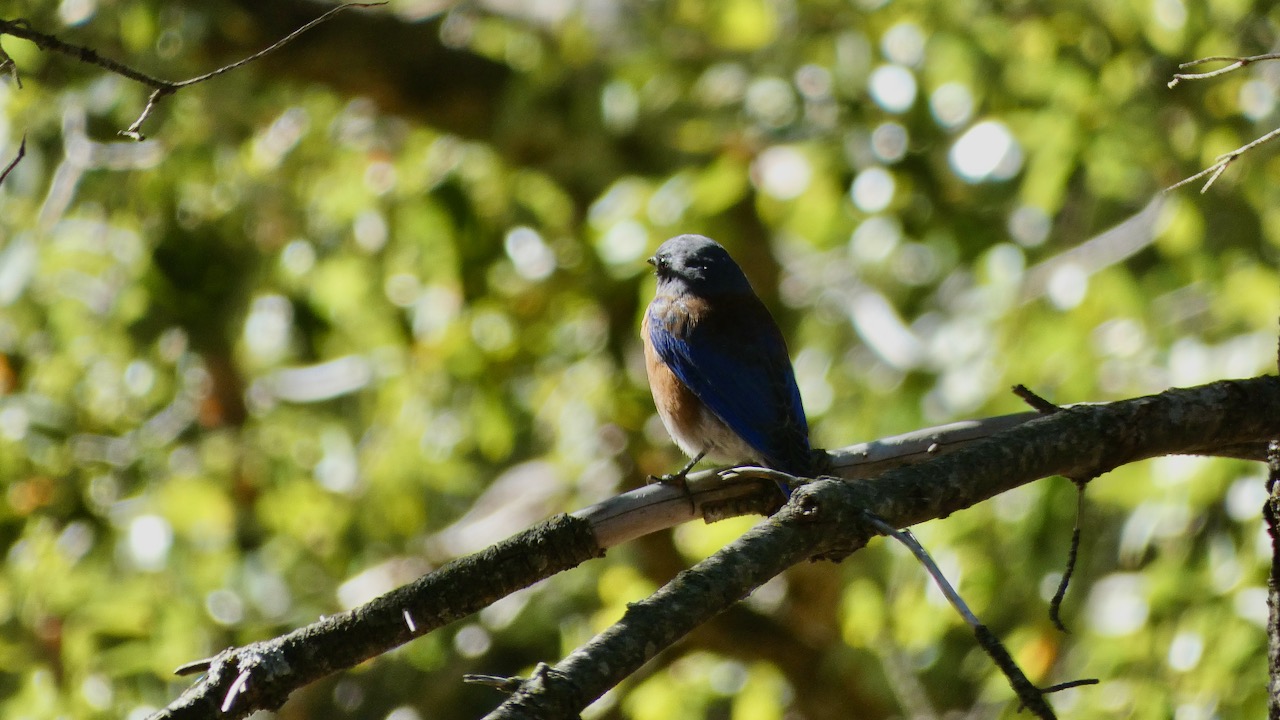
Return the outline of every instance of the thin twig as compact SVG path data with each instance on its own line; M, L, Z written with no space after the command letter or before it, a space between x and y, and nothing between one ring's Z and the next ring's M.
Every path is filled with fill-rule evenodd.
M1188 184L1208 175L1210 176L1200 190L1202 194L1206 192L1231 163L1247 152L1274 139L1280 134L1280 128L1277 128L1258 138L1226 154L1219 156L1213 165L1166 188L1164 192L1169 192Z
M338 5L302 26L270 46L252 55L241 60L217 69L200 76L174 83L175 89L199 83L208 80L257 60L294 40L300 35L315 26L327 20L335 14L350 8L366 8L387 5L386 0L380 2L366 3L347 3Z
M1095 678L1083 678L1064 682L1041 688L1041 692L1045 694L1050 694L1077 687L1095 685L1099 684L1099 679Z
M156 106L160 100L182 88L203 82L253 62L287 44L311 28L327 20L337 13L350 8L364 8L385 5L386 1L374 3L347 3L333 8L297 29L270 46L250 56L202 75L181 81L169 83L162 87L157 87L148 100L141 114L128 129L121 131L121 135L140 141L145 138L140 132L140 128Z
M172 83L153 77L117 61L104 57L91 48L66 42L53 35L34 30L26 20L20 19L9 21L0 19L0 35L8 35L30 41L42 50L49 50L65 54L85 63L95 65L109 71L153 88L169 87Z
M1047 400L1025 386L1021 384L1017 384L1012 387L1012 392L1020 398L1039 413L1046 415L1062 411L1061 407Z
M509 695L517 691L526 678L516 676L503 676L479 674L465 674L461 677L464 683L489 686Z
M1219 69L1201 73L1176 73L1167 85L1171 90L1184 80L1199 80L1215 78L1257 62L1280 59L1280 53L1269 53L1247 57L1213 56L1179 64L1179 68L1184 69L1211 62L1227 62L1231 64ZM1280 127L1226 154L1219 156L1211 166L1166 188L1166 193L1208 176L1200 192L1205 193L1231 164L1243 154L1273 139L1280 134Z
M159 100L166 96L174 93L177 88L160 88L152 91L144 108L135 121L125 130L119 132L120 135L140 142L146 139L140 131L141 126L150 115L157 105Z
M25 146L26 136L24 132L17 153L11 162L0 173L0 183L1 185L11 172L25 156Z
M16 64L10 56L0 46L0 72L9 71L18 89L23 89L21 77Z
M870 513L864 513L865 520L879 532L895 538L910 550L931 576L948 601L972 629L979 644L985 650L1005 676L1020 701L1021 705L1043 720L1049 720L1056 717L1052 709L1044 698L1044 692L1031 683L1008 651L991 630L980 622L943 574L927 551L909 530L899 530Z
M174 669L173 674L179 676L193 675L203 673L211 668L217 656L192 661L185 663Z
M946 598L953 607L972 628L982 624L945 577L930 555L909 530L895 528L878 517L867 513L867 522L879 532L896 539L910 550L933 578Z
M1049 605L1049 617L1056 628L1063 633L1070 633L1060 618L1061 607L1077 562L1081 536L1081 520L1084 509L1084 492L1088 482L1084 480L1073 480L1077 488L1077 500L1076 515L1066 564L1062 577Z
M153 76L101 55L91 48L66 42L53 35L36 31L24 20L0 21L0 35L10 35L31 41L43 50L51 50L62 53L135 81L153 89L145 107L138 117L121 135L140 141L146 138L139 130L162 99L180 89L206 81L254 61L276 50L295 39L301 34L342 11L352 8L365 8L385 5L386 1L369 3L345 3L334 7L268 47L250 56L199 76L179 81L170 81ZM5 57L5 62L0 65L0 70L12 62Z
M1195 80L1208 79L1220 76L1249 65L1255 62L1280 59L1280 53L1270 53L1260 55L1244 57L1224 56L1212 56L1182 63L1178 67L1184 69L1212 62L1227 62L1231 64L1219 69L1202 73L1182 73L1174 74L1173 79L1167 84L1170 89L1174 88L1184 80Z

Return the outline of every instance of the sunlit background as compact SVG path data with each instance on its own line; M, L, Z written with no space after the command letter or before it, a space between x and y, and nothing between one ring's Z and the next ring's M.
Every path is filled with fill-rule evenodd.
M1179 61L1273 50L1280 16L1270 3L1098 0L1063 6L919 0L663 2L400 2L341 14L265 59L165 99L134 143L116 135L139 116L149 92L138 84L7 36L0 39L23 81L0 80L0 164L27 138L27 154L0 187L0 543L0 715L17 718L142 718L180 693L173 668L233 645L271 637L361 602L539 521L639 485L684 461L656 417L645 383L637 323L654 287L644 260L667 236L694 231L717 237L738 260L785 329L816 445L833 448L944 422L1023 409L1007 388L1022 382L1054 402L1102 401L1274 370L1280 293L1277 159L1265 146L1235 163L1208 193L1161 190L1277 125L1278 63L1167 89ZM1164 458L1110 472L1088 488L1080 564L1063 613L1072 635L1053 629L1046 608L1063 570L1077 502L1071 482L1051 478L916 530L951 580L1039 685L1095 676L1103 682L1052 696L1062 718L1254 718L1265 712L1267 539L1258 513L1265 495L1260 466L1205 458ZM1014 717L1017 701L970 634L905 551L880 543L842 563L798 566L663 655L588 710L587 718ZM474 617L295 694L278 716L403 720L478 717L502 700L492 689L462 684L461 674L518 675L573 650L646 595L759 520L747 518L659 533L499 602ZM169 80L193 77L262 49L330 6L299 0L17 0L0 12Z

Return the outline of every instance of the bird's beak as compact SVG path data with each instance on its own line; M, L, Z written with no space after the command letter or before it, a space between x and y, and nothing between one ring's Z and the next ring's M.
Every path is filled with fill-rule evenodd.
M657 263L656 256L654 256L647 259L646 262L652 266L656 267Z

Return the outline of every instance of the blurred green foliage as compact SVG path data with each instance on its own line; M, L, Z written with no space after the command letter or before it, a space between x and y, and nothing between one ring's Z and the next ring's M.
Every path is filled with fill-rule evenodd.
M1280 16L1270 3L1189 0L1044 2L762 0L439 5L399 0L369 14L344 13L268 58L165 99L136 144L115 135L137 117L149 93L139 85L7 36L1 40L24 84L0 83L0 150L6 163L25 133L29 153L0 188L0 539L0 712L7 717L137 717L177 696L176 665L308 623L541 520L641 483L682 461L654 417L640 361L636 322L653 288L642 259L668 235L702 231L724 242L786 328L817 445L833 447L955 419L1018 410L1008 386L1023 382L1056 402L1107 400L1272 370L1280 292L1277 160L1265 147L1234 164L1207 195L1160 190L1276 125L1279 65L1263 63L1212 81L1164 87L1179 62L1201 56L1260 53L1274 46ZM1063 717L1259 717L1265 705L1265 543L1260 468L1245 463L1172 457L1120 469L1089 486L1080 568L1063 612L1072 636L1052 629L1045 608L1063 566L1076 504L1071 483L1049 479L918 530L923 542L1037 683L1100 677L1103 683L1054 696ZM842 564L798 567L667 653L589 711L592 718L866 718L958 711L1013 717L1011 691L906 553L881 543ZM647 537L356 670L300 691L279 714L286 717L477 717L501 698L460 682L462 673L519 674L573 649L677 571L720 547L753 521L741 520ZM301 1L16 0L5 14L172 80L197 75L260 49L324 9Z

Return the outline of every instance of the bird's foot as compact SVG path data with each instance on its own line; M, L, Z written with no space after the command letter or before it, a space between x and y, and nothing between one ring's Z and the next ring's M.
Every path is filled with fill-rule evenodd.
M697 511L688 484L687 475L692 469L704 456L704 451L693 458L677 472L659 476L648 475L648 484L661 484L677 488L686 496L690 504L691 510Z
M657 483L668 485L672 485L683 489L688 493L687 475L706 454L705 451L697 454L677 472L660 476L649 476L649 480L650 484Z
M687 476L683 473L678 472L659 476L651 475L647 477L647 484L658 484L671 486L682 490L687 493L688 487Z

